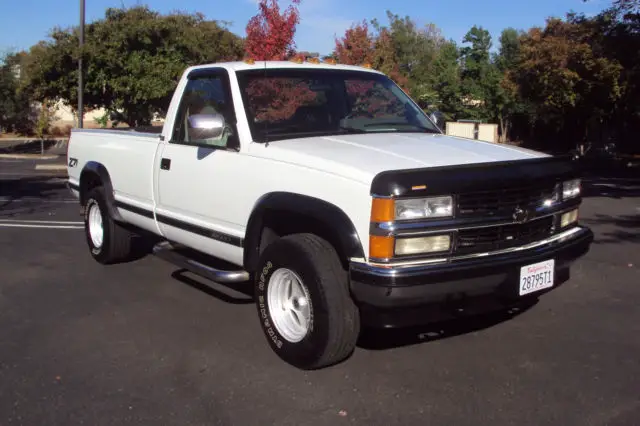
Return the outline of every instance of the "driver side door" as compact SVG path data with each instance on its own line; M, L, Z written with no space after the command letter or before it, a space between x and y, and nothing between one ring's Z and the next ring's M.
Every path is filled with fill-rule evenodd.
M158 225L162 233L168 240L180 243L233 263L242 262L242 239L245 231L241 225L223 221L219 212L225 210L234 199L230 184L233 180L234 165L238 160L238 139L235 127L235 118L227 70L215 69L189 78L178 109L171 138L165 143L156 166L156 212ZM224 122L224 127L219 131L210 130L219 126Z

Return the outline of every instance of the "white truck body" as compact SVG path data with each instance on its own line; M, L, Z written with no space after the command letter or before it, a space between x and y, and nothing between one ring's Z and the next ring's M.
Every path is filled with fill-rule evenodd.
M277 191L283 191L321 198L339 207L353 220L365 253L368 253L368 234L371 205L370 186L374 176L382 171L470 163L516 160L544 156L524 149L440 135L409 135L403 134L347 135L286 140L268 145L242 140L239 152L217 150L214 155L204 154L202 159L197 159L200 148L181 145L172 146L154 134L138 134L121 131L74 130L70 143L69 157L98 161L110 171L116 200L240 239L244 238L250 213L263 195ZM220 242L158 222L125 210L119 210L125 219L135 225L240 266L244 260L242 248ZM70 170L69 182L78 185L83 162ZM159 166L160 158L171 158L171 173L164 173ZM211 182L211 185L193 185L193 182ZM246 174L238 174L237 170L251 170ZM215 182L224 182L219 187Z
M386 172L420 170L435 170L458 167L525 162L550 159L549 155L516 147L447 136L438 131L396 131L393 127L375 132L343 133L282 138L267 142L257 139L252 131L238 74L243 71L298 70L319 70L380 74L367 68L319 63L267 62L253 63L235 62L192 67L186 70L175 91L163 126L159 134L122 130L73 130L68 149L70 189L85 203L85 193L90 189L83 174L89 170L102 179L112 203L113 214L121 222L235 265L240 270L247 269L247 243L252 213L269 194L282 193L304 196L327 203L344 213L353 226L354 238L361 247L360 255L349 254L349 264L394 270L394 262L381 264L392 259L371 259L372 213L373 200L376 196L391 197L395 194L374 194L375 178ZM228 90L238 143L234 148L174 142L180 106L191 75L220 69L228 78ZM411 258L395 265L427 265L430 261ZM416 187L427 188L431 182L415 180ZM376 225L394 233L392 224L381 223ZM409 101L405 108L417 107Z

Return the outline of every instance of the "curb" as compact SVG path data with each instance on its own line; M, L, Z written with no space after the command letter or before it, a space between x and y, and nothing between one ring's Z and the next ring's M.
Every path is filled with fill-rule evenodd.
M37 154L0 154L0 158L9 159L22 159L45 160L50 160L54 159L59 158L59 155L53 154L43 154L45 155Z
M67 168L66 164L40 164L36 165L35 170L40 170L59 171L67 171Z

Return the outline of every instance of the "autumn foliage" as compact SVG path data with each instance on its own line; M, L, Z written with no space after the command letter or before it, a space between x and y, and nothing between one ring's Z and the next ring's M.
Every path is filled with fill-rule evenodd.
M300 79L282 78L272 78L266 79L260 78L250 82L247 87L246 91L250 102L249 106L251 113L258 122L263 121L280 121L289 119L293 116L300 106L310 103L316 99L316 93L309 89L308 82Z
M281 14L277 0L259 0L259 13L250 19L246 27L245 51L248 57L257 60L283 60L293 55L295 44L293 40L296 27L299 21L299 12L297 8L301 0L292 0L292 4Z
M353 65L361 65L366 63L371 64L374 57L374 39L365 20L361 24L357 24L346 30L345 35L341 38L336 40L335 50L335 54L339 63Z

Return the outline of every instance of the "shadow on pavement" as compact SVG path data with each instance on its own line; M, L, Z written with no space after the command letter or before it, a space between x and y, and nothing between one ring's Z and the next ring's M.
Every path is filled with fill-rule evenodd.
M582 219L582 222L588 225L611 225L617 228L613 230L597 233L593 244L613 244L623 242L627 242L640 243L640 214L635 215L617 216L613 216L600 214L596 214L594 219Z
M529 310L538 303L538 299L534 299L517 307L480 314L471 315L439 322L435 322L424 326L417 326L394 329L385 329L363 328L357 347L370 350L384 350L430 342L484 330L505 322Z
M622 242L629 242L640 243L640 203L636 214L616 216L596 213L593 217L580 219L582 222L590 226L604 226L605 230L596 233L594 244L614 244ZM588 197L611 198L616 199L640 197L640 176L635 177L611 178L604 177L586 178L583 185L583 196Z
M592 177L583 179L583 189L582 191L583 197L596 197L617 198L640 197L640 177L636 178L607 178Z
M171 277L187 285L208 295L216 298L224 302L232 304L253 304L253 282L242 283L231 286L215 283L202 278L195 279L186 275L189 271L182 269L172 273Z
M27 141L1 141L3 142L0 146L0 154L39 154L43 151L47 152L59 146L64 144L64 139L46 139L42 141L34 139Z
M50 207L42 201L59 198L59 191L66 189L66 181L61 179L56 179L51 176L32 176L28 177L4 179L0 179L0 217L10 217L47 210Z

